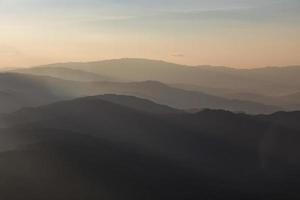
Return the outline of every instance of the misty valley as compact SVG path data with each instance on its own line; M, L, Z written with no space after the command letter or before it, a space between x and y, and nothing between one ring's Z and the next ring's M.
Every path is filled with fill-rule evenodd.
M256 200L277 199L300 199L300 66L274 67L251 69L238 69L225 67L203 66L188 66L153 60L139 59L118 59L95 62L77 63L60 63L27 68L4 70L0 73L0 200L85 200L89 199L118 200L194 200L205 199L209 200L242 199Z

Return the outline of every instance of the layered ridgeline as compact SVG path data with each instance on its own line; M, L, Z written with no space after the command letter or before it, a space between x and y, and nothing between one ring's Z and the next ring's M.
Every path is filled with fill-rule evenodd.
M170 106L174 108L185 110L199 110L207 108L227 110L237 112L244 112L254 114L271 113L282 109L277 106L270 106L263 104L250 101L234 100L204 93L175 88L162 83L153 81L135 82L115 82L83 81L75 81L65 80L49 76L39 76L27 74L15 73L2 73L0 76L0 98L1 96L0 112L5 113L15 111L23 107L43 105L57 101L79 97L103 94L119 94L140 97L154 101L157 103Z
M186 113L142 99L126 96L104 95L59 102L45 106L24 109L1 117L0 172L0 198L13 200L26 199L60 200L65 199L108 199L112 200L167 199L189 199L193 200L207 199L273 199L279 196L285 199L296 199L300 197L298 189L300 185L299 172L300 168L299 155L300 130L298 112L253 116L215 110L206 110L193 114Z
M256 93L268 95L276 95L300 92L300 82L299 78L300 72L300 66L282 67L270 67L254 69L239 69L224 67L202 66L186 66L160 61L141 59L120 59L118 60L110 60L97 62L81 63L64 63L49 65L40 67L61 67L86 71L97 74L119 78L123 80L138 81L152 80L166 83L190 85L191 87L195 86L199 86L207 88L219 88L233 91L249 93Z
M19 71L23 73L30 73L38 75L44 75L73 80L86 81L104 81L133 82L139 82L151 80L166 83L175 87L187 90L196 91L228 99L232 99L256 102L261 104L272 105L285 108L287 110L296 110L300 109L299 99L300 85L300 66L276 67L270 67L254 69L237 69L225 67L201 66L187 66L174 64L161 61L148 60L144 59L120 59L118 60L112 60L84 63L62 63L36 67Z

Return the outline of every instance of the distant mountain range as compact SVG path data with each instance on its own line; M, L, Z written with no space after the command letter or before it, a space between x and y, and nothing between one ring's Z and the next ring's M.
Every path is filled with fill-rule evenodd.
M300 110L300 67L272 67L257 69L236 69L224 67L199 66L191 67L159 61L139 59L122 59L87 63L62 63L23 69L17 69L0 73L0 199L9 200L31 199L36 200L99 200L141 200L145 199L166 200L199 199L222 200L228 199L235 200L245 199L254 200L279 199L291 200L300 199L299 187L300 183Z
M132 108L137 110L155 114L167 114L184 113L184 111L172 108L168 106L158 104L148 100L139 98L132 96L117 95L111 94L104 94L106 95L102 95L91 97L88 98L94 99L92 98L104 100L113 103Z
M53 77L68 80L90 82L135 82L154 81L163 83L176 88L203 93L232 100L248 101L273 106L288 111L300 109L300 100L299 96L300 88L300 82L298 78L300 75L300 66L274 67L269 67L253 69L237 69L226 67L202 66L187 66L159 61L143 59L131 59L127 59L109 60L96 62L82 63L61 63L11 71L16 72Z
M230 199L235 200L246 199L253 200L282 199L289 200L300 199L299 187L300 183L300 111L300 67L271 67L256 69L236 69L225 67L199 66L187 66L152 60L138 59L121 59L86 63L61 63L22 69L15 69L0 73L0 199L9 200L31 199L36 200L99 200L135 200L148 199L163 200L202 199L221 200Z
M84 63L64 63L42 66L40 67L60 67L86 71L93 73L130 81L140 81L151 80L171 84L177 84L194 85L204 87L222 88L232 90L239 92L254 93L269 95L280 95L294 93L300 91L300 82L299 78L300 70L300 66L276 67L270 67L254 69L237 69L225 67L197 66L186 66L160 61L141 59L127 59L112 60Z
M2 115L0 119L2 125L0 145L0 198L13 200L26 199L58 200L63 199L109 199L113 200L168 199L180 200L185 199L244 199L273 199L279 196L285 199L299 199L299 147L300 137L299 112L284 113L280 112L270 115L261 115L253 116L218 110L205 110L199 113L189 114L136 97L109 95L101 96L85 97L33 108L26 108L11 114Z
M170 106L174 108L185 110L199 110L207 108L228 110L236 112L244 112L254 114L270 113L281 110L279 106L270 106L263 104L249 101L233 100L227 99L223 97L219 97L199 92L189 91L172 87L156 81L134 82L93 82L71 81L54 78L47 76L40 76L17 73L5 73L0 75L0 94L6 103L2 103L0 112L8 112L15 111L23 107L43 105L60 100L69 99L79 97L103 94L118 94L134 96L144 98L155 102L161 104ZM8 92L11 96L6 96Z

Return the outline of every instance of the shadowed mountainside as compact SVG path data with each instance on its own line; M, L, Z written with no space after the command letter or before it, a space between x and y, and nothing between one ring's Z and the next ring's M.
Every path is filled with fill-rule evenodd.
M300 196L298 190L294 190L300 183L297 175L300 165L298 157L300 137L298 130L288 124L277 123L272 115L261 117L215 110L206 110L197 114L179 113L159 114L134 108L127 102L129 97L120 97L116 101L116 96L104 96L105 100L98 97L89 97L61 102L41 107L24 109L15 113L3 116L2 121L6 123L6 128L1 130L2 141L12 144L0 153L1 197L14 200L23 198L32 199L116 199L203 199L240 199L246 196L249 199L272 199L279 195L287 199L294 199ZM287 113L292 116L298 113ZM150 107L158 107L155 103ZM18 187L19 193L14 192Z
M179 110L172 108L168 106L160 105L148 100L139 98L132 96L117 95L109 94L105 94L107 95L102 95L91 97L89 98L93 98L100 99L114 103L131 108L142 111L157 114L166 114L183 113L184 111Z

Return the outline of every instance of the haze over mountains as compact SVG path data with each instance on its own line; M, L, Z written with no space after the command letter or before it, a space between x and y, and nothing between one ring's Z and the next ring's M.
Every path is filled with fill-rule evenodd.
M287 67L270 67L254 69L238 69L223 67L201 66L193 67L174 64L160 61L141 59L120 59L86 63L63 63L18 70L14 72L46 76L68 80L84 82L108 82L100 84L102 88L98 92L125 94L137 96L144 98L149 98L160 103L182 109L192 109L213 108L252 113L268 113L280 110L300 110L299 99L300 83L298 78L300 74L300 67L295 66ZM189 106L167 101L157 101L159 98L150 94L152 90L144 89L146 91L133 91L133 88L128 89L130 86L135 87L136 82L145 82L146 80L149 84L149 88L155 85L158 87L158 82L166 84L170 87L180 89L191 91L190 93L198 92L198 96L202 95L201 102L198 97L194 100L189 97L186 103ZM183 93L187 94L189 93L177 90L176 93ZM180 100L181 104L185 104L186 101ZM97 95L97 93L91 93L91 95ZM92 89L85 89L86 92ZM213 103L217 102L218 106Z
M300 111L300 83L296 76L300 74L300 68L295 67L243 70L221 67L200 66L196 67L178 65L161 61L137 59L121 59L88 63L64 63L7 71L0 74L0 199L11 200L33 199L40 200L84 200L88 199L123 200L155 199L160 200L204 199L219 200L231 199L235 200L246 199L252 200L281 199L291 200L300 198L299 188L300 184Z
M36 68L20 69L16 70L17 72L27 74L38 75L45 76L49 76L66 80L81 81L112 81L113 79L109 77L103 76L85 71L80 70L76 70L68 68L58 67L34 67Z
M47 0L0 0L0 200L300 200L300 190L300 4L298 0Z
M183 90L168 86L162 83L153 81L119 83L121 82L88 82L70 81L48 77L29 75L8 73L6 74L0 74L0 83L1 81L0 91L11 94L8 96L3 94L1 95L7 99L7 105L3 103L3 107L1 112L5 112L14 111L23 107L33 106L47 104L58 100L69 99L84 96L88 96L100 94L120 94L141 97L157 102L157 103L170 106L174 108L185 110L199 110L207 108L231 110L237 112L244 112L256 114L261 113L271 113L280 110L280 108L275 106L269 106L262 104L249 101L232 100L203 93ZM15 101L19 101L19 103L14 103Z
M278 68L279 67L271 67L255 69L238 69L222 67L199 66L195 67L181 65L160 61L141 59L120 59L118 60L113 60L85 63L65 63L50 65L47 66L58 67L62 67L82 70L90 72L131 81L140 81L151 80L174 84L185 84L196 85L204 87L210 87L221 88L254 93L276 95L298 92L300 87L300 82L298 76L300 72L300 67L295 66Z

